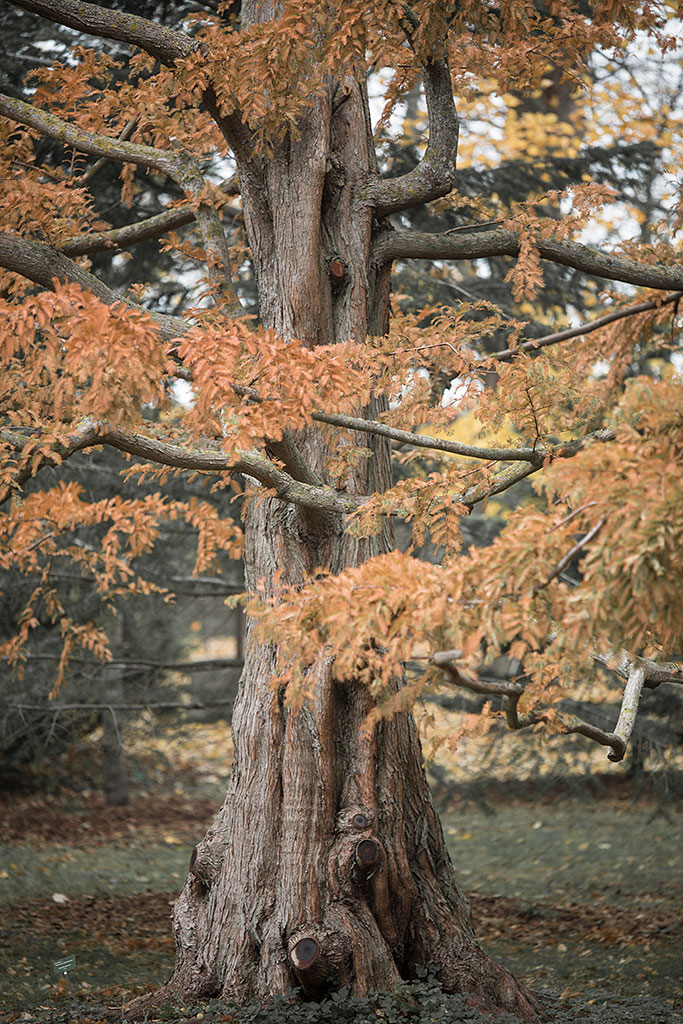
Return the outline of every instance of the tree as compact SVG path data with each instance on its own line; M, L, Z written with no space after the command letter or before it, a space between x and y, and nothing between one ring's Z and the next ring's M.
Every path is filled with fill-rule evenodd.
M454 101L483 73L500 93L533 91L551 66L575 77L595 49L623 48L640 33L667 50L666 11L636 4L530 3L311 3L246 0L235 22L201 11L181 29L76 0L15 0L14 5L94 37L126 43L134 86L108 87L114 58L78 47L68 61L41 76L31 102L1 96L5 201L0 263L5 268L3 430L4 563L41 576L15 636L2 653L19 671L40 600L64 636L63 663L78 644L107 659L103 631L69 618L55 595L50 572L65 559L87 565L107 595L149 589L135 562L154 543L159 521L183 517L198 529L198 570L221 548L237 555L243 531L204 502L151 495L87 503L72 485L21 495L27 480L77 452L106 444L140 460L129 470L153 481L170 472L214 474L216 487L244 481L243 539L250 622L233 727L235 761L226 802L192 856L189 877L173 912L178 962L166 987L131 1009L141 1013L162 1001L215 995L263 998L297 984L308 999L347 985L354 994L385 988L431 964L446 990L467 992L478 1006L541 1014L537 1000L479 948L429 794L411 707L424 689L441 681L504 697L509 725L584 732L623 757L641 688L682 679L672 654L680 648L682 503L675 467L682 443L681 379L668 371L625 380L645 351L663 366L673 348L683 276L672 239L676 210L644 248L599 249L572 238L613 194L591 181L520 204L498 225L428 234L399 228L391 218L453 194L460 127ZM479 301L421 318L391 307L391 266L410 259L476 260L508 256L515 300L542 288L541 260L646 290L592 323L525 342L522 323ZM87 256L104 246L123 248L189 224L192 234L167 240L180 256L206 262L205 296L180 317L142 308L143 286L120 296L88 269ZM390 108L420 79L428 109L428 140L418 164L399 177L383 177L373 144L368 77L393 68L386 98ZM174 183L186 198L150 220L111 230L72 168L79 155L122 163L121 201L131 198L130 165ZM612 734L562 716L557 702L596 659L626 679L622 712ZM492 546L459 555L459 522L475 505L534 475L539 500L515 514ZM405 428L444 423L453 415L430 384L445 373L459 379L458 400L494 428L507 416L518 434L491 445L464 446ZM455 456L436 473L392 482L391 443ZM391 521L411 520L416 544L427 531L444 556L435 566L392 550ZM239 301L245 244L225 227L242 220L257 288L259 321L250 324ZM472 667L505 647L524 666L525 680L479 681ZM45 136L62 144L62 164L40 162L36 151ZM102 530L100 549L84 553L77 530L92 523ZM503 329L509 344L495 359L478 346ZM169 384L178 379L191 383L192 405L179 405ZM578 560L582 578L571 588L562 573ZM138 125L129 139L119 137L131 118ZM215 180L216 155L226 180Z

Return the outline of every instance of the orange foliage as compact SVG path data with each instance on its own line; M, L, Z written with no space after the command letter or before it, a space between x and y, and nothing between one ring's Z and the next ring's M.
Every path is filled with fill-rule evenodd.
M415 545L430 539L443 558L428 565L409 552L385 554L335 575L318 572L301 586L250 606L263 637L280 643L280 683L292 708L308 698L306 671L321 653L334 657L337 679L362 679L376 698L376 716L407 708L441 676L425 655L439 649L460 649L465 666L507 650L534 677L525 697L526 708L547 704L584 669L593 649L628 648L635 656L670 656L683 645L683 417L683 382L667 359L676 342L677 307L661 306L534 355L518 353L505 364L483 353L482 341L501 331L514 350L526 324L488 303L461 303L458 308L394 315L387 336L312 347L225 314L222 305L190 311L170 346L157 321L129 298L108 303L60 277L47 292L12 272L1 274L0 491L8 499L0 513L0 566L40 577L23 611L18 635L0 647L0 656L18 667L36 624L39 601L65 639L58 683L76 645L107 659L106 637L92 625L69 620L50 575L54 559L67 559L94 580L104 598L152 589L136 572L134 560L153 546L161 521L182 517L198 531L197 573L211 567L219 549L239 556L242 530L231 520L221 520L207 502L170 500L159 493L137 500L85 501L74 484L23 494L23 483L45 463L59 464L83 428L116 429L197 453L219 453L229 459L256 452L276 492L278 463L267 446L316 423L325 443L319 494L343 498L353 468L373 457L364 434L324 420L324 413L358 416L380 395L374 426L435 429L472 407L488 436L512 425L515 443L532 449L537 501L514 512L489 547L461 551L460 521L470 510L462 495L476 484L484 498L505 486L506 461L487 457L420 468L384 492L362 495L344 527L358 538L378 533L389 516L410 521ZM267 161L276 143L296 139L306 118L331 101L330 81L363 80L374 70L389 70L384 124L422 71L448 54L454 88L470 102L480 88L511 106L509 91L537 90L551 66L580 81L594 50L622 50L641 31L670 48L657 6L620 0L597 4L590 20L568 2L553 3L547 16L530 0L442 2L414 0L411 17L395 0L282 0L278 16L239 30L208 14L194 16L197 47L171 67L159 67L146 53L132 58L124 85L113 78L122 69L102 54L76 46L68 61L34 74L34 105L113 142L132 121L131 141L214 163L228 156L227 142L205 106L209 89L224 119L239 113L255 160ZM5 235L60 247L79 234L105 230L84 177L84 155L66 145L57 164L36 157L39 132L0 118L0 218ZM509 274L515 299L533 298L543 286L538 241L569 242L614 196L601 185L586 183L563 193L549 190L505 213L501 226L519 237L519 255ZM647 246L623 245L621 251L647 266L680 262L677 219ZM192 197L192 208L220 210L226 198L209 179ZM170 236L167 247L200 260L206 249L192 237ZM190 404L175 402L170 386L180 365L193 390ZM450 405L440 404L432 384L444 374L460 385ZM568 551L595 529L572 563L573 582L555 570ZM121 201L129 204L140 182L123 163ZM73 539L81 526L97 527L99 543L93 550ZM470 201L473 210L491 210L491 196ZM130 472L165 477L151 462ZM405 686L397 683L409 661L414 670ZM232 478L228 461L218 484Z

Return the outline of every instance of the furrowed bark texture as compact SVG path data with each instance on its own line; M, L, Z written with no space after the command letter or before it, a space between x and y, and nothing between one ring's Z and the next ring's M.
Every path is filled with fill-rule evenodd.
M174 911L177 965L165 988L127 1008L140 1016L159 1004L213 996L264 1000L299 985L303 998L317 999L345 985L354 995L390 988L401 978L414 977L417 968L435 965L445 989L468 992L482 1008L505 1008L533 1018L539 1007L506 970L488 960L474 938L468 901L458 887L423 771L420 746L412 716L403 712L366 735L362 727L373 701L366 687L353 680L335 681L330 660L320 659L308 672L314 700L296 715L288 710L271 682L276 663L276 649L258 642L249 626L244 668L233 718L234 765L227 800L192 855L189 875ZM387 328L388 268L372 271L373 209L355 195L372 174L366 96L356 81L333 82L304 119L298 137L275 147L270 160L239 168L245 219L253 255L263 322L285 337L298 337L312 346L380 332ZM270 498L250 505L246 516L245 570L248 589L299 584L319 567L339 571L389 547L390 533L366 541L347 536L340 514L303 509ZM324 434L313 428L278 445L277 455L293 476L326 479ZM362 495L390 484L389 441L358 433L354 443L371 446L372 458L363 459L349 490ZM348 97L333 113L332 99L338 86ZM268 17L269 5L253 3L259 18Z

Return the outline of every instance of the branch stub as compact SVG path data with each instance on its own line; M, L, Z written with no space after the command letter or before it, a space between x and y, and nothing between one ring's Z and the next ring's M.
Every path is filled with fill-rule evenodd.
M303 971L308 970L316 963L320 956L321 950L320 944L313 937L304 937L298 941L291 952L290 957L295 969Z
M376 841L370 839L366 839L359 842L356 848L356 854L359 864L366 868L372 867L377 862L379 855L379 847Z

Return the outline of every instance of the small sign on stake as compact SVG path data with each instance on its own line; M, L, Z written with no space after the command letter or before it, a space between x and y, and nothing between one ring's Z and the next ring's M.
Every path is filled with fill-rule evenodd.
M76 958L73 954L53 962L53 974L61 978L65 978L72 997L75 1004L79 1021L83 1020L80 1006L74 990L68 975L69 971L75 970L76 966Z
M53 962L53 973L58 976L66 976L70 970L75 970L76 964L76 959L75 955L71 955Z

